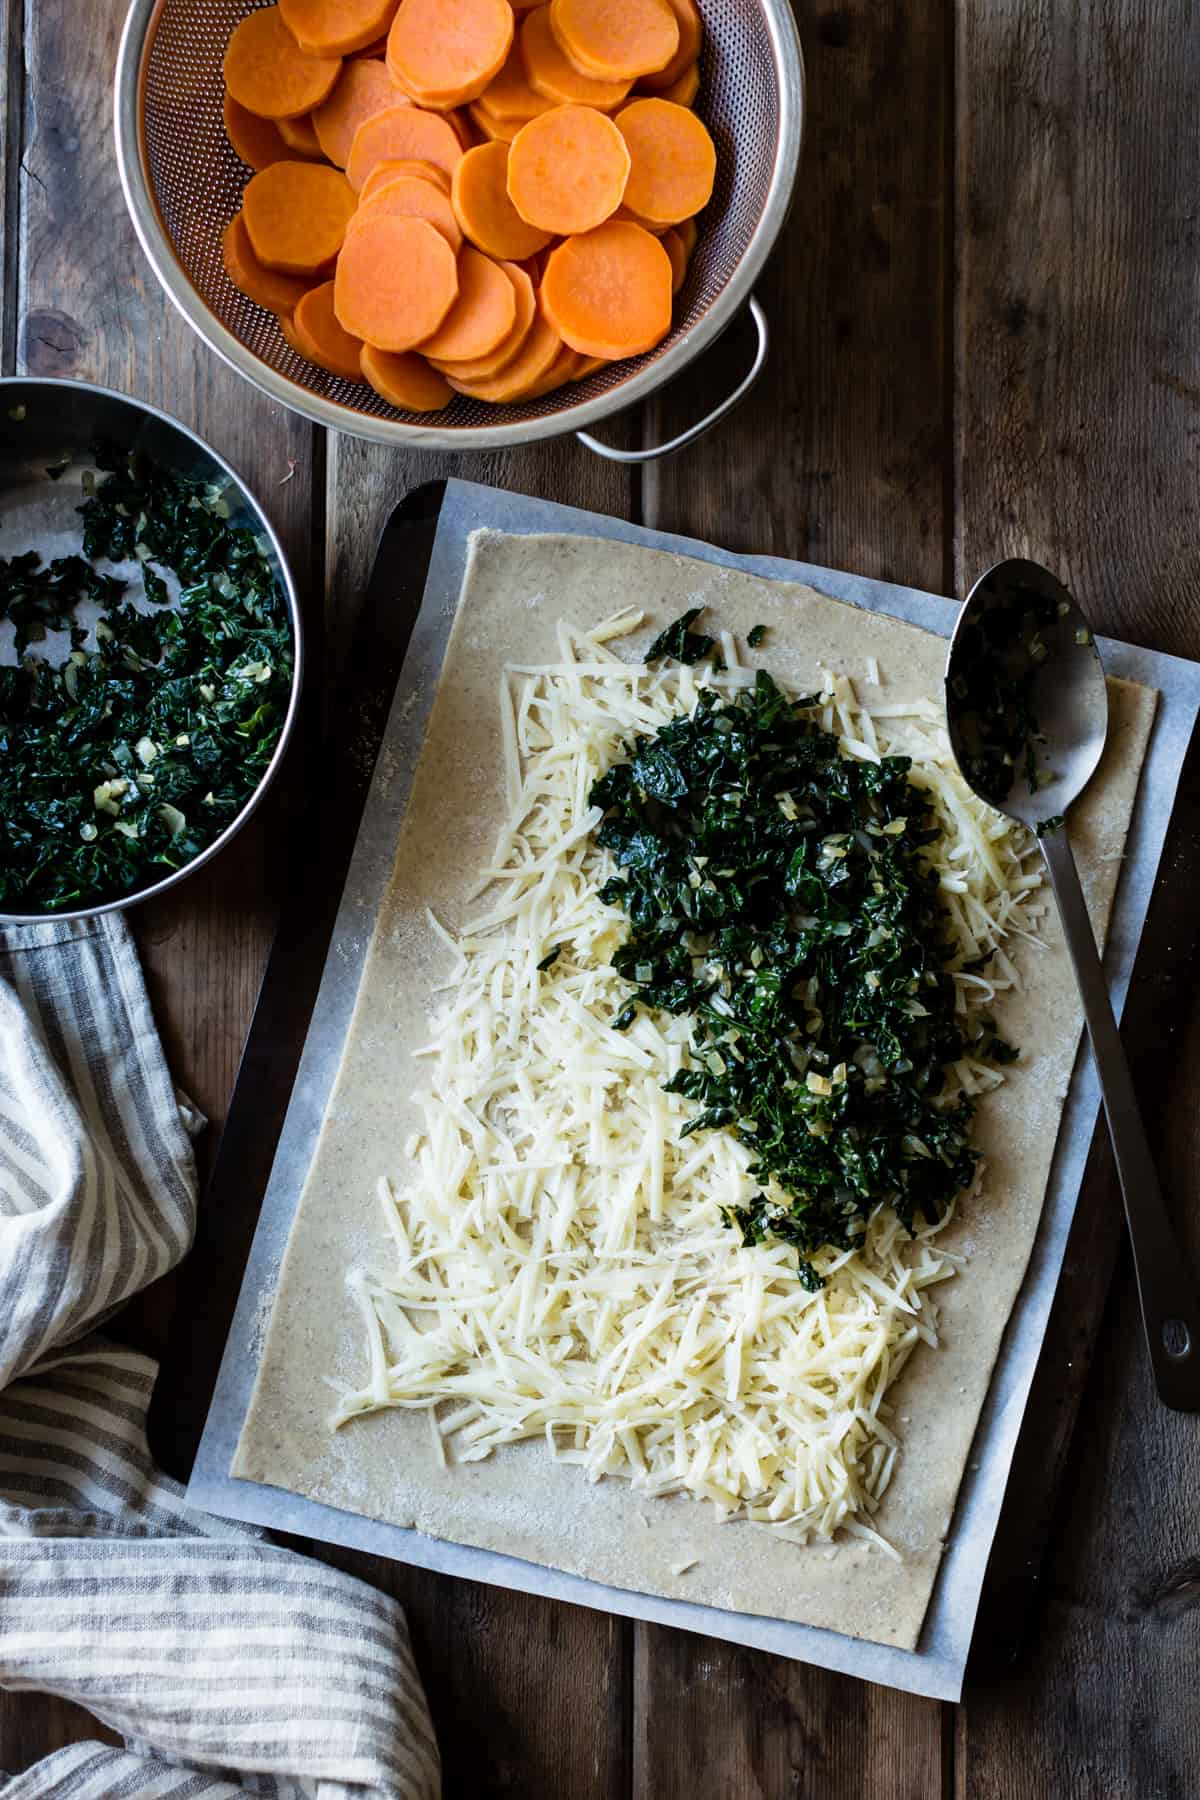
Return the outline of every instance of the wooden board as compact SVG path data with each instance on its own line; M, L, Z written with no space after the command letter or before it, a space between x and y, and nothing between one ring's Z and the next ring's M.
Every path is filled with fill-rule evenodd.
M956 91L957 203L955 570L959 584L996 557L1024 553L1047 561L1083 596L1098 627L1192 657L1200 647L1200 584L1191 515L1200 384L1195 225L1186 196L1200 177L1194 110L1200 46L1194 9L1175 18L1087 0L1066 15L1043 0L972 0L960 13ZM1040 1431L1025 1430L1017 1476L1036 1476L1027 1510L1035 1541L1017 1542L1010 1505L956 1735L955 1790L966 1800L1029 1800L1044 1794L1179 1797L1195 1793L1200 1737L1191 1688L1200 1648L1194 1504L1200 1425L1158 1407L1141 1338L1108 1143L1097 1145L1051 1340L1039 1374ZM1194 752L1168 892L1160 883L1126 1033L1165 1191L1186 1234L1197 1241L1194 1061L1200 1043L1194 878L1179 880L1196 845ZM993 1620L1038 1575L1020 1658L992 1655ZM1118 1281L1107 1311L1104 1303L1120 1248ZM1067 1470L1056 1509L1054 1476Z
M748 409L682 458L633 478L597 464L569 441L505 459L465 458L455 471L749 549L801 556L950 592L996 556L1029 548L1078 584L1101 625L1166 650L1200 656L1200 574L1195 547L1195 452L1200 389L1195 206L1200 35L1195 0L1174 9L1107 0L1056 8L1047 0L804 0L797 10L808 63L809 125L796 208L761 290L775 333L770 369ZM449 1794L656 1800L889 1800L1191 1797L1200 1744L1192 1691L1200 1650L1194 1510L1197 1428L1156 1409L1123 1260L1109 1311L1103 1304L1121 1231L1105 1155L1095 1165L1041 1377L1044 1429L1025 1444L1020 1504L1007 1509L992 1594L1021 1593L1028 1649L1011 1668L1011 1608L990 1616L965 1704L955 1712L664 1630L640 1629L347 1555L345 1565L403 1597L442 1733ZM111 148L110 79L123 9L109 0L42 0L37 8L0 7L5 94L3 370L97 377L176 410L231 457L267 504L302 574L314 669L309 745L336 708L340 669L380 523L397 497L449 465L317 435L223 370L164 302L124 220ZM162 905L134 917L176 1075L220 1123L289 873L286 787L236 849ZM1131 1004L1166 1188L1186 1206L1196 1189L1200 1000L1188 875L1198 851L1194 813L1182 833ZM81 1712L54 1701L0 1695L0 1767L13 1769L91 1729ZM679 392L621 426L629 441L683 425L746 359L747 339L734 330ZM152 1350L163 1346L186 1269L125 1314L121 1329ZM1041 1578L1030 1586L1030 1524L1049 1534ZM1051 1524L1057 1471L1070 1474Z

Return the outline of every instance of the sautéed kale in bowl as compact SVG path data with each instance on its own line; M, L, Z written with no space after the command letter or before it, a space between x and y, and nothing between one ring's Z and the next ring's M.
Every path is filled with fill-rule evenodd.
M139 402L79 382L0 380L0 921L82 917L122 907L170 887L222 849L254 810L281 762L293 722L299 685L301 647L295 589L278 541L252 496L227 464L177 421Z

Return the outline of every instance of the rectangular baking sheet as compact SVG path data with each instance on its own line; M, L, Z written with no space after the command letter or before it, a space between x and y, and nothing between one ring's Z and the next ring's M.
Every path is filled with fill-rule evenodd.
M227 1475L251 1392L278 1267L340 1056L378 903L388 880L397 835L462 582L471 529L606 536L676 552L764 577L804 582L840 598L948 635L954 609L939 597L777 559L737 557L702 544L473 485L451 481L445 496L422 605L391 715L326 969L189 1495L195 1505L302 1534L330 1539L435 1569L721 1636L920 1693L957 1698L985 1569L1017 1434L1065 1246L1098 1103L1094 1076L1086 1057L1077 1069L1061 1131L1041 1231L995 1372L918 1650L902 1651L814 1628L613 1588L493 1552L453 1545ZM1200 703L1200 668L1120 644L1104 645L1110 672L1158 689L1161 698L1110 934L1108 965L1118 1002L1124 997L1162 848L1179 774Z

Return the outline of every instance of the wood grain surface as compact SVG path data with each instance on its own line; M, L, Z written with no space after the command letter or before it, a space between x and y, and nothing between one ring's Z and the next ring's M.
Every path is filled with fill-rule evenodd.
M798 0L811 106L797 203L761 290L774 335L769 372L745 409L684 457L629 475L566 440L503 457L406 456L316 432L235 378L195 340L161 295L126 222L112 153L109 88L122 9L112 0L1 7L4 371L97 378L175 411L233 461L265 503L301 576L315 682L310 731L332 721L381 524L401 494L451 471L746 549L802 557L954 593L998 555L1039 555L1073 583L1101 627L1179 654L1200 656L1200 555L1194 522L1200 418L1200 134L1200 6L1123 0ZM1106 1145L1097 1145L999 1541L963 1706L947 1708L687 1634L629 1623L340 1551L320 1551L404 1602L443 1744L448 1796L639 1800L1186 1800L1200 1790L1200 1530L1192 1497L1200 1477L1200 1423L1162 1412L1150 1385ZM295 779L216 865L133 918L175 1076L220 1124L297 847ZM1128 1022L1164 1182L1200 1253L1194 1089L1200 1058L1196 909L1184 878L1200 857L1198 783L1189 776L1173 862L1159 891ZM690 421L746 361L749 335L738 326L686 382L603 432L619 442L653 441ZM95 1727L80 1711L49 1698L0 1696L0 1767L14 1770ZM123 1316L126 1335L159 1351L180 1298L200 1318L185 1267Z

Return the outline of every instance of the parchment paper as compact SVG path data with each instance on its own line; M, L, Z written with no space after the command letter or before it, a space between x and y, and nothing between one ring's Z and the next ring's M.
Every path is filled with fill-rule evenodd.
M688 1498L648 1503L614 1480L592 1487L531 1444L464 1468L439 1470L423 1419L395 1413L360 1422L331 1440L325 1373L358 1379L362 1354L358 1323L335 1283L339 1268L384 1252L372 1194L381 1166L394 1169L406 1130L404 1047L424 1040L424 996L445 963L430 947L422 915L430 902L450 921L492 839L501 807L495 692L500 661L551 659L556 618L590 622L631 597L651 608L656 628L685 605L709 601L722 623L742 634L761 619L774 628L760 660L800 686L810 686L818 663L861 675L866 656L877 656L891 697L939 692L943 647L935 639L879 616L868 618L800 589L608 542L601 555L581 541L485 541L460 611L401 840L397 883L386 902L362 987L364 993L289 1253L236 1473L336 1506L505 1554L506 1580L547 1589L532 1562L577 1572L625 1590L622 1610L667 1617L758 1643L769 1619L771 1646L895 1680L878 1662L905 1652L848 1645L848 1633L907 1648L916 1643L974 1428L1009 1310L1030 1252L1079 1028L1074 991L1059 947L1042 956L1028 1000L1003 1018L1004 1033L1037 1052L981 1114L981 1141L990 1159L986 1198L953 1229L971 1258L967 1273L943 1289L944 1349L916 1354L896 1392L906 1452L878 1522L905 1555L899 1566L861 1545L799 1548L752 1526L720 1525ZM1153 706L1149 695L1120 688L1111 764L1072 831L1098 915L1111 897ZM977 1518L962 1507L955 1540L971 1540L971 1568L930 1646L940 1667L903 1683L938 1692L957 1681L1032 1357L1027 1367L1004 1399L1004 1411L974 1453L996 1492ZM419 687L397 697L411 716L430 696ZM401 1555L434 1540L404 1535ZM670 1565L694 1557L697 1566L676 1578ZM275 1173L295 1190L302 1168ZM436 554L429 591L446 579Z

